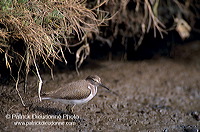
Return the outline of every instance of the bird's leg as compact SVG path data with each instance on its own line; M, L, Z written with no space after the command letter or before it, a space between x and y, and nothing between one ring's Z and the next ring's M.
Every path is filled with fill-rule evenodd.
M66 108L69 112L69 113L73 115L73 110L75 105L74 103L72 107L71 105L66 106Z
M71 111L70 106L71 105L67 105L66 107L67 111Z
M71 106L71 110L73 113L73 110L76 104L73 104L72 108Z

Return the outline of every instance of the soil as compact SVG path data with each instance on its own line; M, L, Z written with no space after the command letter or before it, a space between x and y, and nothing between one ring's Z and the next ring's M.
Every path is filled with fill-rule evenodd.
M99 87L97 95L92 100L85 104L74 106L74 115L71 115L67 110L65 105L57 102L44 101L40 102L37 97L38 78L34 76L29 76L28 80L27 94L23 94L23 83L20 83L18 87L27 107L23 107L17 94L14 84L5 85L1 85L0 90L0 131L47 131L51 132L58 131L143 131L163 131L167 132L174 131L182 132L183 131L196 132L200 130L200 46L200 42L193 42L175 48L172 53L172 58L158 57L158 56L148 60L138 61L90 61L80 69L80 75L79 77L75 71L63 70L56 70L54 73L54 80L50 74L44 73L41 75L43 82L42 92L48 92L56 89L70 82L85 78L89 75L93 75L95 74L101 77L103 84L110 88L111 91Z

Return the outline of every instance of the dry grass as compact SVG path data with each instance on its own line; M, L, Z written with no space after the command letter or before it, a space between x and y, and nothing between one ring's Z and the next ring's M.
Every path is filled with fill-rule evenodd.
M108 11L110 14L114 14L118 12L116 16L111 20L110 29L106 29L112 31L112 35L108 35L105 33L103 37L105 38L107 37L113 44L113 40L119 39L126 49L127 39L134 38L135 42L134 46L136 51L141 44L144 38L144 35L150 33L148 32L154 30L154 37L159 37L163 38L168 31L172 30L176 30L176 26L179 24L172 20L174 20L177 18L181 20L187 21L192 28L197 18L199 19L199 15L198 11L200 6L198 0L185 0L187 1L175 0L166 1L158 0L110 0L107 6L104 6L104 10Z
M11 37L15 39L21 39L25 42L27 49L26 54L21 56L24 60L28 69L33 62L32 59L36 59L38 56L42 57L44 61L50 60L52 63L55 58L61 60L60 56L58 56L58 53L63 51L62 45L68 48L70 48L69 39L77 35L79 39L88 32L99 32L97 27L99 22L100 21L96 19L96 15L90 10L84 7L84 1L76 0L52 1L45 1L47 2L36 0L37 1L32 1L20 3L14 2L11 4L9 9L5 10L1 10L1 16L0 23L4 25L7 31L0 35L4 42L6 38ZM2 43L1 46L2 46L6 48ZM4 52L3 48L0 49ZM62 58L66 58L63 55ZM9 10L9 13L6 11Z

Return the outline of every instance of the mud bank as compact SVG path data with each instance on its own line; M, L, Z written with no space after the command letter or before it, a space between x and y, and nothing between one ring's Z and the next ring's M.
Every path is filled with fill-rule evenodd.
M37 93L37 78L30 76L28 84L28 94L23 94L22 95L25 100L25 103L32 106L25 108L21 105L13 85L1 85L0 104L1 105L0 112L0 131L79 131L114 131L118 130L123 131L198 131L200 128L200 76L200 60L198 59L200 56L199 52L192 52L192 54L187 54L184 56L177 54L172 58L162 58L160 57L149 60L128 62L120 61L91 61L80 70L80 76L77 76L76 71L66 71L64 70L55 72L53 81L50 74L42 74L43 81L43 92L50 91L69 82L85 78L89 75L97 74L102 78L102 82L113 91L113 92L106 91L105 89L99 88L96 97L86 104L78 105L74 108L74 116L68 115L68 112L63 104L46 101L39 102L35 97ZM19 87L22 93L23 89L23 84L19 84ZM175 51L183 52L181 48Z

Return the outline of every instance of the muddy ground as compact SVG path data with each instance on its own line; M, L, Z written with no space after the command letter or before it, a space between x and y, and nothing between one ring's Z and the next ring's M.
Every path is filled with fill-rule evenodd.
M74 116L70 115L63 104L46 101L39 102L36 96L38 83L37 78L33 76L29 76L28 88L27 90L28 94L23 94L23 83L19 83L19 88L25 102L29 107L24 108L20 103L20 98L16 95L15 84L5 85L1 85L0 92L0 131L79 131L134 131L163 131L167 132L176 131L180 132L185 131L196 132L200 130L200 46L200 42L193 42L183 46L179 46L172 52L172 58L160 57L154 57L153 59L140 61L88 61L80 70L80 76L77 76L76 71L62 70L57 70L54 74L54 80L52 80L51 75L47 73L41 75L43 80L43 92L47 92L56 89L60 86L62 86L69 82L85 78L89 75L99 75L102 79L103 83L113 91L111 92L100 87L96 96L86 104L78 105L74 108Z

